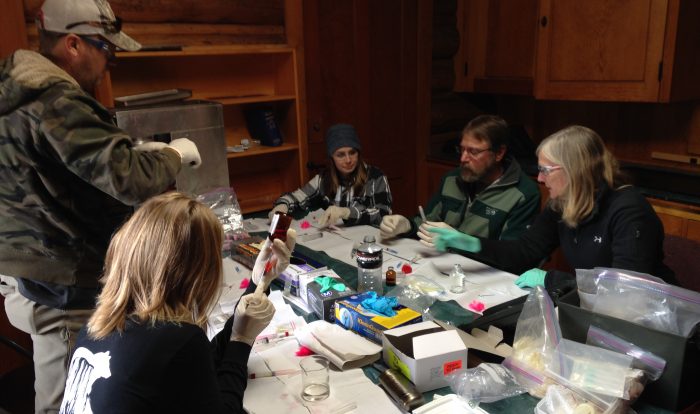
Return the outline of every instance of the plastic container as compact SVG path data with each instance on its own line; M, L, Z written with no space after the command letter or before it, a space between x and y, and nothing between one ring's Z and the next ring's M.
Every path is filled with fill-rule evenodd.
M358 272L358 292L373 291L379 295L383 295L383 283L382 266L383 260L382 247L375 243L375 236L369 235L364 237L363 243L356 249L356 256Z

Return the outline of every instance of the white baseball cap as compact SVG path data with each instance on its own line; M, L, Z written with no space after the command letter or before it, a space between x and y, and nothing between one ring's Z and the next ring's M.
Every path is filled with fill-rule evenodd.
M115 16L107 0L45 0L37 16L36 23L39 30L61 33L72 33L80 35L100 35L119 48L128 51L137 51L142 45L121 31L121 19Z

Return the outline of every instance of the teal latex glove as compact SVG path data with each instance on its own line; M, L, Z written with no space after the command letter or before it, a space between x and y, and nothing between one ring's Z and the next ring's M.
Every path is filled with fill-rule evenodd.
M528 287L533 288L536 286L544 286L545 277L547 272L544 270L538 268L534 268L527 271L520 275L518 279L516 279L514 283L520 288L524 288Z
M319 276L313 280L321 286L320 293L324 293L331 289L341 292L345 291L346 287L343 283L339 283L336 279L326 276Z
M479 239L469 235L453 229L441 228L434 227L429 229L430 232L436 234L432 241L436 249L443 252L447 250L447 248L453 248L474 253L481 251L481 243Z

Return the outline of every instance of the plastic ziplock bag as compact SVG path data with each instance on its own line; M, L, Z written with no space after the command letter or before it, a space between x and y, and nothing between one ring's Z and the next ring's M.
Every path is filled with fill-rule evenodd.
M547 390L545 397L536 406L534 412L537 414L611 414L634 413L627 405L618 400L614 400L610 402L604 402L588 394L573 390L561 385L552 385Z
M208 207L215 213L222 225L224 234L224 241L222 249L225 258L231 254L232 244L233 240L239 240L250 237L243 227L243 220L240 207L235 193L232 188L218 188L197 196L197 200Z
M507 358L502 365L510 370L517 382L519 384L525 388L529 394L537 398L542 398L544 397L548 387L552 382L539 370L535 370L529 366L511 358Z
M633 358L633 368L642 369L650 380L655 381L661 376L666 365L666 361L662 358L627 341L613 334L595 326L591 325L588 332L587 339L587 344L592 345L628 355Z
M633 403L640 396L648 382L657 380L661 376L666 365L666 361L658 356L595 326L590 326L587 337L587 344L610 350L619 353L628 355L633 358L632 365L633 369L628 372L626 379L625 389L627 394L623 397Z
M629 389L627 385L627 378L630 373L633 360L631 356L601 348L572 341L563 338L558 345L551 364L547 371L556 378L560 377L577 389L582 389L592 393L625 399L629 399Z
M592 311L598 313L614 317L664 332L687 337L691 334L700 320L700 292L696 292L676 286L611 270L605 270L599 274L597 293Z
M643 279L655 281L661 283L666 283L661 279L647 274L620 269L597 267L593 269L576 269L576 278L581 308L587 310L592 310L594 306L597 293L600 276L606 272L614 272L618 274Z
M530 292L518 319L514 338L512 358L517 360L542 373L550 363L551 358L561 338L561 332L552 301L543 287L538 286Z
M474 368L463 370L458 370L450 374L446 378L451 388L455 393L471 402L480 403L489 403L527 392L527 389L519 384L511 372L501 364L483 363Z
M420 275L408 275L400 280L395 288L388 292L386 296L391 297L397 297L400 304L407 307L420 312L425 315L429 313L430 308L439 297L446 295L444 288L435 282L428 278Z

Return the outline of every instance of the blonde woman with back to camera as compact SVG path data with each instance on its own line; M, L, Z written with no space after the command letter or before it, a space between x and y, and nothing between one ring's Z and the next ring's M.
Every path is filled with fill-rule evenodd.
M624 184L617 162L596 132L583 126L570 126L551 135L542 141L537 149L539 180L549 191L549 201L534 223L519 239L511 241L489 240L443 229L431 230L438 236L435 245L438 250L453 248L475 253L477 257L513 273L522 273L515 283L521 287L545 286L549 291L568 288L575 285L574 275L554 270L547 271L534 267L560 247L571 268L590 269L596 267L608 267L630 270L660 277L670 283L675 283L674 273L663 263L663 226L650 204L633 186Z
M257 284L268 285L288 264L295 240L294 230L288 233L287 242L266 240L254 268L251 283L225 327L210 343L205 332L208 313L218 299L222 282L222 228L217 218L209 208L180 193L170 193L151 198L115 234L108 249L102 281L104 285L95 312L79 336L70 366L61 413L107 413L120 412L139 413L170 412L243 413L242 401L247 379L247 360L256 336L267 326L274 313L274 307L265 294L251 295ZM266 275L264 268L268 260L275 265Z

